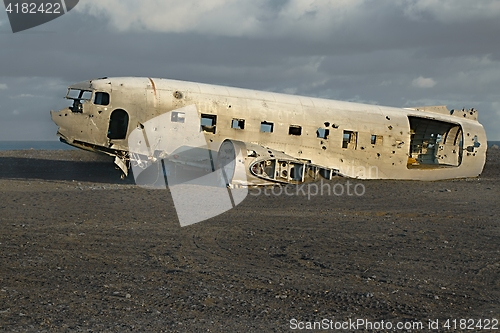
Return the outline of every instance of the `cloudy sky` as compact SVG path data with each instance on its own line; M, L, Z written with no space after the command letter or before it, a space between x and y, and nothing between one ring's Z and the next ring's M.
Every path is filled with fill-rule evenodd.
M500 140L500 1L493 0L184 0L81 0L76 8L58 19L28 31L12 34L5 11L0 11L0 140L56 140L56 126L51 123L49 110L64 107L66 88L71 83L104 76L144 76L178 79L311 96L402 107L429 105L446 105L450 108L476 107L490 140Z

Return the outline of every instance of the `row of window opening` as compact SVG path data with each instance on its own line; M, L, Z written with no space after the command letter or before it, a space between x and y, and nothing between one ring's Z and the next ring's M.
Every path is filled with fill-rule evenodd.
M206 132L215 134L217 119L217 115L205 114L201 114L201 129ZM344 130L343 135L342 147L346 149L349 148L355 148L357 143L357 132L346 130ZM260 127L260 132L265 133L273 133L274 129L274 123L265 121L262 121ZM241 130L245 129L245 119L241 119L233 118L231 124L231 129ZM171 121L174 122L184 123L185 119L185 114L182 112L172 112ZM298 125L290 125L288 135L300 136L302 133L302 127ZM316 132L317 138L328 139L330 132L330 130L326 128L319 128ZM371 135L371 145L377 145L382 143L382 136L376 135Z
M201 117L201 126L202 130L206 132L215 133L216 121L216 115L202 114ZM260 132L265 133L274 133L274 123L265 121L262 121L260 125ZM245 129L245 119L241 119L233 118L231 124L231 129L241 130ZM290 125L288 133L290 135L298 136L302 135L302 127L298 125ZM317 137L320 138L327 139L329 135L329 129L319 128L317 131ZM177 120L179 118L178 114L181 112L172 112L172 121L181 122Z

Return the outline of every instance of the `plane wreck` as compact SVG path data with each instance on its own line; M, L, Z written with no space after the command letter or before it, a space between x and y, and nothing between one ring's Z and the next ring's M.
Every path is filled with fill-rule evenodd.
M487 140L483 126L478 122L476 109L449 110L444 106L401 108L379 106L180 81L163 79L125 77L90 80L70 86L66 97L73 104L63 110L51 112L53 121L59 126L58 135L63 142L79 148L104 153L115 157L115 162L126 175L132 169L141 171L156 163L162 174L167 174L192 168L205 169L212 173L218 166L227 185L239 185L298 184L323 178L329 179L334 175L363 179L398 179L435 180L478 176L482 171L486 159Z

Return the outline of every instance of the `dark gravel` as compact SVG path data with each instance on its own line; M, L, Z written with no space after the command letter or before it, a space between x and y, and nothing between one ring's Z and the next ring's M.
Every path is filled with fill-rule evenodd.
M184 228L180 228L169 191L137 188L129 178L123 181L109 158L82 151L30 151L0 152L0 332L289 332L291 318L303 321L365 319L376 321L422 321L427 328L428 319L500 319L500 229L499 224L500 150L490 149L485 170L481 178L430 182L408 181L351 181L366 187L364 196L282 196L250 195L239 207L210 220ZM345 184L346 179L336 179L331 182Z

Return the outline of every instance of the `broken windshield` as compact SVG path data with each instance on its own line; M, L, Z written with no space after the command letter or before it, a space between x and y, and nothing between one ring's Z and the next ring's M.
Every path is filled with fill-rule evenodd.
M66 96L67 99L69 99L73 100L73 105L69 107L71 108L72 112L78 113L82 113L83 111L83 107L82 103L85 101L90 101L92 97L92 91L69 88L68 90L68 94Z
M76 89L69 88L68 91L67 97L65 98L77 100L75 99L82 100L91 100L92 95L92 91L91 91Z

